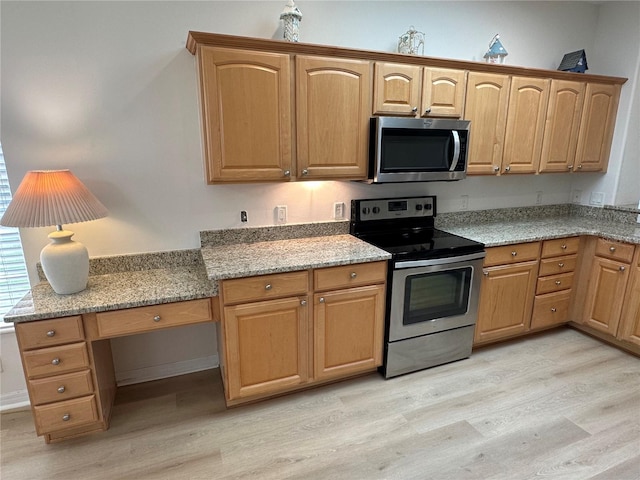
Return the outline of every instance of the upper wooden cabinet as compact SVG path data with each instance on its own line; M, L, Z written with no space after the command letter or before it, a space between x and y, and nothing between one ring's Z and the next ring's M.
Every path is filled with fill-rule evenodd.
M585 84L581 82L553 79L551 83L551 87L545 125L541 159L539 172L565 172L573 170L584 97Z
M510 81L510 76L485 73L469 72L467 81L466 100L464 118L471 121L471 130L467 172L471 174L494 174L500 171L503 154Z
M222 48L202 47L199 54L200 85L204 152L207 183L267 181L272 180L289 180L291 170L291 119L290 62L289 55Z
M466 71L462 70L429 68L412 65L380 62L376 62L374 66L374 115L400 115L430 117L446 117L459 118L463 115L466 80Z
M578 139L577 152L573 171L606 171L607 167L614 129L620 91L620 85L592 83L587 83L586 87L584 105L582 113L580 131Z
M369 61L349 60L324 57L297 56L295 60L296 71L297 169L299 179L363 179L367 177L369 124L372 93L370 66Z

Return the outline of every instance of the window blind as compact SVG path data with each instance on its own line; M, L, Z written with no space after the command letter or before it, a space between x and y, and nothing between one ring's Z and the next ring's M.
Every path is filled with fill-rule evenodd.
M4 316L29 290L30 286L23 253L19 232L17 228L0 226L0 315ZM0 216L3 215L11 199L11 192L1 144L0 145ZM0 328L12 328L11 324L0 323Z

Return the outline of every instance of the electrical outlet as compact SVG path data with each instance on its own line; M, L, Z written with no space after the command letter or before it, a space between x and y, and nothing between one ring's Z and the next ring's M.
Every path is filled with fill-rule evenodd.
M572 191L572 193L571 202L575 204L580 204L582 199L582 191L578 189L576 189Z
M543 194L543 192L541 191L537 191L536 198L536 204L538 205L542 204Z
M243 223L248 221L247 212L245 211L241 211L240 214L240 219Z
M604 193L602 192L591 192L590 199L589 201L590 205L599 206L603 206L604 202Z
M460 205L460 210L463 211L468 210L469 204L469 196L467 195L463 195L461 196Z
M341 220L345 218L345 203L343 202L336 202L335 201L334 206L333 216L335 220Z
M287 206L285 205L280 205L275 207L275 219L277 224L285 224L287 221Z

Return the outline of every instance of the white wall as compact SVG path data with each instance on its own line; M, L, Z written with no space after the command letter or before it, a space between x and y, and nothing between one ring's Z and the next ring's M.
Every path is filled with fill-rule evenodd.
M469 195L471 209L534 205L537 191L543 191L543 204L567 203L573 182L586 192L592 188L605 188L608 200L614 196L627 136L618 133L629 123L630 107L622 105L614 143L615 167L607 174L583 174L578 183L573 176L558 174L525 177L469 178L461 182L392 186L374 186L343 182L208 186L204 183L194 57L184 48L188 30L194 30L278 39L283 35L278 18L285 1L227 2L208 1L32 2L2 0L1 8L2 127L0 138L14 190L28 169L70 168L106 205L111 215L103 220L70 226L93 256L191 248L198 247L199 230L272 224L274 205L288 204L290 223L329 220L334 201L405 194L437 194L441 211L457 210L461 194ZM374 50L394 51L398 36L412 25L428 34L424 55L479 61L497 32L509 53L507 64L555 69L565 52L586 48L590 72L630 77L629 64L637 65L638 50L623 48L624 58L597 44L600 40L636 35L638 27L631 16L638 8L637 2L525 2L454 2L416 1L344 2L299 0L302 12L301 41ZM177 330L114 344L120 372L147 368L149 358L124 353L173 345ZM35 281L35 265L49 229L23 229L22 238L31 277ZM209 330L212 342L193 350L186 346L171 357L188 361L216 357L213 329ZM247 210L250 222L241 225L238 211ZM627 84L623 89L624 103L632 97ZM613 24L621 16L622 27Z

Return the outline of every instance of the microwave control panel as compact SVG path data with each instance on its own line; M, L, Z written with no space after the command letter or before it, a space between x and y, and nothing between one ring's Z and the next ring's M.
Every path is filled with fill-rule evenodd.
M414 218L435 217L435 197L431 196L424 196L422 197L415 197L384 199L359 200L355 201L352 207L352 215L354 219L359 221L382 220L402 218Z

